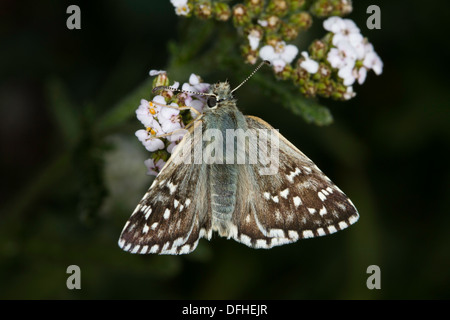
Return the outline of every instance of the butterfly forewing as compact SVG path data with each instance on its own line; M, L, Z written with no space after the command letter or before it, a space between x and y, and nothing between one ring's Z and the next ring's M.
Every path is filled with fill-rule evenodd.
M199 238L205 236L210 237L212 232L207 232L206 227L211 226L208 220L209 200L208 183L198 184L201 179L208 180L205 164L186 164L186 159L173 160L180 154L186 144L192 145L196 142L193 134L187 134L180 143L167 163L155 179L152 185L144 196L127 222L119 239L119 246L127 252L143 254L151 253L166 254L176 254L189 253L196 248ZM193 156L192 154L186 153L183 157Z
M234 216L234 221L238 231L232 238L251 247L260 248L267 248L296 241L303 238L308 238L330 234L345 228L357 221L359 216L356 209L347 196L323 174L313 162L268 124L259 118L246 116L249 129L256 129L269 130L279 137L279 164L278 173L273 175L261 175L257 164L242 168L240 186L254 186L251 196L246 200L238 202Z

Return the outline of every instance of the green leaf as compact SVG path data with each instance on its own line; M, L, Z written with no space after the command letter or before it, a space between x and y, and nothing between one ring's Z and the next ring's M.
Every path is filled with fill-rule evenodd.
M300 93L285 82L272 80L269 80L261 74L255 74L253 82L254 81L260 85L264 90L265 94L276 100L295 114L301 116L306 122L315 124L320 126L332 124L333 118L328 108L319 104L316 100L306 98Z
M47 106L49 112L53 118L56 125L64 138L64 141L71 145L79 138L80 128L79 114L74 106L64 85L59 79L54 78L46 81L46 92L48 101Z
M118 103L108 112L100 119L98 125L95 129L99 132L103 133L112 131L119 126L130 119L135 116L135 111L138 107L141 99L149 98L151 93L152 87L153 78L149 77L146 81L122 100Z

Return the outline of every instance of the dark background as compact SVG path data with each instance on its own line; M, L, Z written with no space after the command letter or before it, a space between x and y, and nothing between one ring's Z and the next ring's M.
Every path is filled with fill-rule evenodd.
M239 106L244 113L258 115L270 123L302 150L350 196L361 214L360 222L334 235L267 250L252 250L241 244L215 237L209 242L203 239L195 252L187 256L139 256L121 252L116 243L124 224L151 182L142 163L148 155L133 134L142 127L133 115L140 98L149 98L148 70L171 68L174 72L173 80L186 81L192 72L202 75L207 83L227 79L236 84L253 68L243 63L239 72L221 67L211 70L218 58L212 55L201 69L171 61L168 46L169 41L188 43L180 24L187 23L176 16L169 1L14 1L0 2L0 128L1 132L0 299L298 299L448 299L450 295L450 216L448 155L450 130L448 64L449 44L447 30L449 1L354 1L354 12L348 17L356 21L384 62L384 71L380 77L371 72L363 86L354 86L358 96L348 102L321 100L333 112L334 124L322 127L310 124L268 99L252 81L238 91ZM365 9L372 4L381 6L382 30L367 30ZM66 7L71 4L80 5L82 30L66 29ZM67 290L67 267L73 263L81 268L81 290ZM366 287L367 269L371 264L381 267L381 290L370 290ZM118 105L126 105L129 112L107 117ZM321 20L314 21L313 36L322 37Z

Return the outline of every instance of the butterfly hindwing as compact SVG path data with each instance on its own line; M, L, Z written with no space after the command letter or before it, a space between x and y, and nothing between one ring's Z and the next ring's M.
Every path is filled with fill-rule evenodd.
M259 118L246 116L249 129L259 129L270 130L271 134L277 135L279 143L278 162L279 166L276 174L266 175L260 175L259 165L250 165L242 169L240 184L253 187L248 198L255 200L249 201L243 200L236 208L234 219L238 231L234 239L251 247L267 248L296 241L303 238L308 238L330 234L345 228L358 220L359 216L356 209L349 199L313 162L268 124Z

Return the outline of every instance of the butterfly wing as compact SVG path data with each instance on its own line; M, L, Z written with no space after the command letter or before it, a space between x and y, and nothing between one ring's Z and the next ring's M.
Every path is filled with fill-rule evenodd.
M166 254L182 254L189 253L195 249L201 237L211 238L211 225L208 188L206 166L201 164L190 164L186 157L192 157L193 147L201 137L191 133L200 122L199 120L191 129L180 142L172 155L138 205L129 219L126 223L119 240L119 246L124 250L133 253L145 254L149 253ZM202 180L206 183L197 183ZM190 151L183 153L186 149Z
M271 159L271 161L278 161L278 173L270 175L260 175L260 166L256 165L241 166L238 194L247 194L247 198L237 201L233 222L237 227L238 232L233 235L234 239L251 247L258 248L267 248L293 242L303 238L308 238L330 234L343 229L356 222L359 217L357 210L350 200L312 161L267 123L259 118L251 116L246 116L247 124L249 129L263 129L278 137L278 159Z

